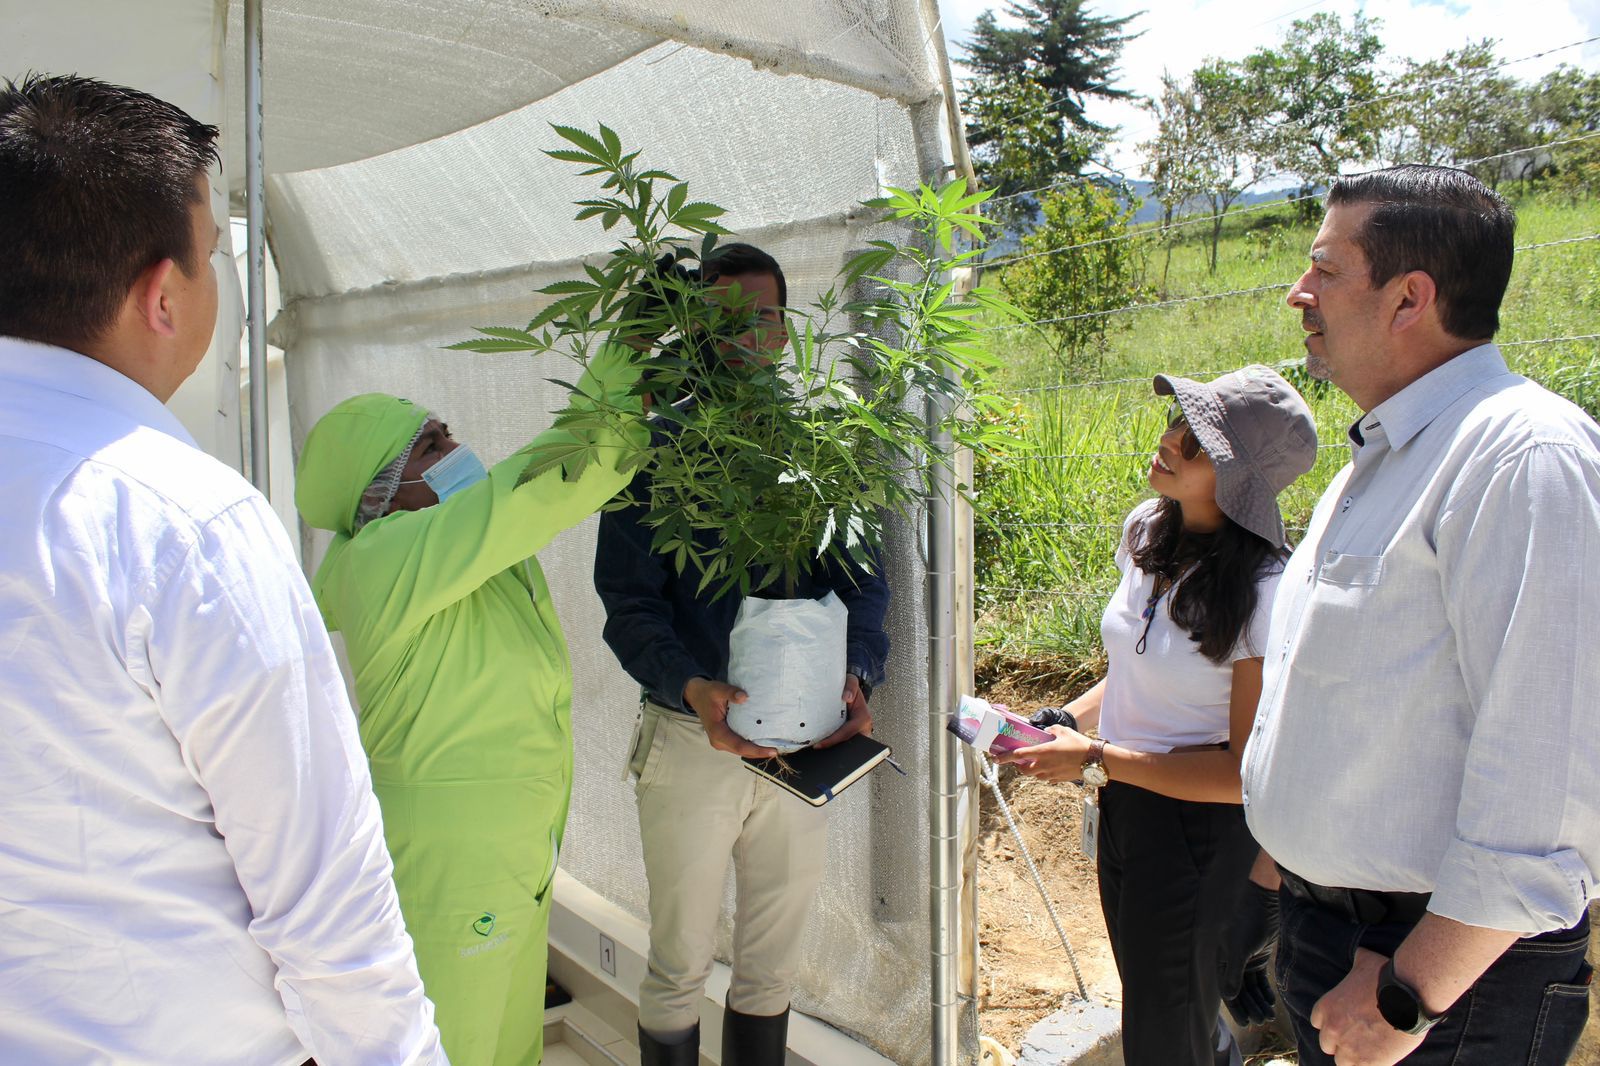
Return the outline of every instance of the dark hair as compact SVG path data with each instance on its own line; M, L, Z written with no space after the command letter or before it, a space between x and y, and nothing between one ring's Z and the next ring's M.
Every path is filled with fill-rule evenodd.
M194 248L192 206L199 201L194 182L216 158L216 127L200 123L179 108L140 91L83 77L30 74L20 82L0 82L0 334L75 348L91 342L109 329L139 273L170 257L188 277L207 267L203 249Z
M735 242L717 246L702 262L699 268L685 271L687 276L709 285L723 277L736 277L767 273L776 280L780 306L787 303L787 283L781 267L771 255L753 245ZM713 338L703 335L692 338L678 338L664 348L664 354L690 357L697 363L703 376L714 377L723 363L716 352Z
M1428 274L1436 285L1442 326L1450 334L1461 339L1491 338L1499 328L1498 311L1510 278L1514 251L1515 213L1500 196L1465 171L1444 167L1410 164L1335 180L1328 195L1328 204L1372 204L1373 209L1356 240L1368 262L1371 285L1378 286L1401 274L1418 269Z
M787 284L782 268L770 254L750 244L736 242L717 246L703 262L700 268L700 275L703 281L709 284L723 277L735 277L753 274L768 274L776 279L780 305L787 305Z
M1169 583L1182 578L1167 598L1169 616L1197 642L1202 656L1225 665L1258 606L1257 581L1267 566L1286 557L1287 553L1274 547L1267 540L1225 517L1223 526L1215 532L1201 535L1184 529L1180 504L1164 497L1157 501L1153 514L1129 532L1129 550L1134 564L1147 573L1161 575Z

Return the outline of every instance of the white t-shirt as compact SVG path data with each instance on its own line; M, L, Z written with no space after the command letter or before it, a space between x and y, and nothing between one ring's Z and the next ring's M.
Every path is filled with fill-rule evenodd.
M1257 580L1258 600L1252 618L1232 652L1228 664L1218 664L1202 655L1197 642L1169 616L1173 590L1168 590L1157 603L1143 655L1134 650L1145 628L1143 612L1155 586L1155 577L1134 565L1128 548L1133 532L1154 515L1157 501L1149 500L1134 508L1126 521L1115 560L1123 576L1102 617L1101 634L1109 662L1098 734L1109 743L1140 752L1163 753L1179 747L1229 741L1232 661L1264 655L1272 600L1282 573L1281 561Z

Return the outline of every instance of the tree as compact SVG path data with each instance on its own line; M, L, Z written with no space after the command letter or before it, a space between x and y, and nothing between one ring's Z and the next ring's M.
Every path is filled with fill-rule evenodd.
M1303 195L1330 183L1346 164L1369 161L1376 155L1383 112L1372 104L1381 93L1377 61L1384 48L1376 32L1380 22L1357 13L1348 27L1334 14L1322 13L1294 22L1276 48L1262 48L1242 60L1252 91L1268 108L1255 139L1255 152L1277 172L1299 178Z
M1003 195L1044 186L1062 177L1077 175L1110 131L1087 118L1086 109L1090 99L1130 99L1133 93L1115 86L1116 66L1125 43L1137 36L1123 30L1138 14L1120 17L1095 16L1087 10L1086 0L1007 0L1005 12L1022 23L1016 27L1000 27L992 10L979 15L965 58L974 75L965 86L963 105L969 117L967 135L980 176L986 186Z
M1028 317L1051 320L1045 328L1056 339L1058 352L1068 363L1079 364L1094 343L1101 341L1117 319L1102 312L1119 310L1135 302L1140 295L1140 253L1126 237L1128 224L1138 208L1138 199L1127 189L1114 190L1089 181L1046 192L1040 198L1042 221L1036 230L1021 241L1024 254L1040 253L1004 269L999 287Z
M1539 140L1562 140L1600 131L1600 73L1591 73L1563 65L1545 76L1527 91L1527 106L1532 135ZM1551 186L1575 202L1600 194L1600 140L1556 146L1540 156L1554 171L1549 180Z
M1140 35L1121 32L1140 13L1119 17L1094 16L1086 10L1086 0L1006 0L1006 13L1024 24L1016 28L999 26L992 11L985 11L976 21L972 39L966 46L968 66L981 77L1024 72L1058 99L1064 120L1074 129L1105 131L1086 116L1087 98L1132 99L1133 92L1115 87L1116 64L1126 43Z
M1210 234L1210 271L1215 274L1223 215L1241 195L1265 176L1265 164L1255 149L1255 135L1268 106L1253 90L1250 78L1238 64L1212 58L1193 72L1186 84L1164 74L1162 95L1149 106L1159 120L1158 137L1144 147L1165 209L1166 223L1170 223L1174 208L1201 197L1209 206L1212 222Z
M1171 258L1172 240L1167 230L1181 209L1199 195L1202 185L1200 174L1201 117L1192 88L1164 71L1161 92L1157 97L1146 102L1145 107L1156 121L1157 135L1153 140L1140 144L1152 185L1152 194L1162 206L1162 239L1165 249L1161 286L1164 292Z
M1445 53L1440 59L1421 62L1406 58L1402 72L1391 82L1385 95L1386 128L1380 138L1382 156L1390 161L1456 165L1533 143L1526 96L1515 80L1498 72L1493 40L1486 39ZM1493 186L1509 171L1501 159L1473 168L1479 178Z
M988 216L1011 228L1035 220L1038 203L1031 193L1064 176L1077 176L1104 143L1104 135L1065 127L1063 114L1053 106L1049 91L1028 76L1012 72L978 76L968 82L968 129L985 129L981 142L973 142L973 155L981 180L1001 198L987 203Z
M1528 116L1535 133L1541 138L1571 136L1600 130L1600 73L1589 72L1563 64L1528 89Z

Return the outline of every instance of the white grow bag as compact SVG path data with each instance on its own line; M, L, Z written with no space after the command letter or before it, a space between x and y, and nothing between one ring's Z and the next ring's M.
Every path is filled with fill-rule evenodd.
M848 609L832 591L821 598L769 599L748 596L742 601L730 639L729 681L748 693L746 702L729 706L728 725L733 731L753 742L786 753L806 747L836 731L847 718L842 695L847 664L846 645Z

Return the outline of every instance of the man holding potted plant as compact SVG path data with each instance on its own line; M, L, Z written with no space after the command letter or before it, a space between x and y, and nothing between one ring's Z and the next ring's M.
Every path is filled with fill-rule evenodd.
M644 1065L698 1063L698 1002L710 970L728 860L735 862L738 901L732 979L724 1018L722 1062L727 1066L776 1066L784 1061L791 982L798 967L803 927L824 869L827 808L813 808L748 770L740 757L767 757L778 753L735 732L728 723L730 709L746 701L746 692L729 678L730 641L741 613L741 599L658 551L660 536L649 525L650 473L639 474L628 494L634 504L602 515L595 564L595 584L608 614L603 637L642 690L642 712L629 765L634 774L649 893L651 936L648 971L640 992L640 1046ZM707 256L698 277L706 300L737 312L746 331L719 342L691 335L684 343L706 379L676 409L715 401L720 384L767 373L784 344L785 277L775 259L750 245L727 244ZM749 574L748 588L780 589L789 602L841 603L847 617L840 694L839 724L816 743L825 747L872 729L867 695L882 678L889 643L883 626L890 592L882 576L834 559L811 560L779 583L768 572ZM670 442L683 420L668 415L658 422L658 438ZM710 543L718 534L701 527L691 540Z

